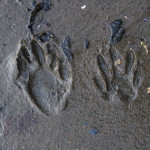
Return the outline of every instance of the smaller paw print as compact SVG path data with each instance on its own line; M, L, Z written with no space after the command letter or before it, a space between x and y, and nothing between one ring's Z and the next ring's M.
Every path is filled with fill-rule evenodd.
M45 33L41 35L39 40L36 38L32 37L31 39L27 40L22 40L21 42L17 60L18 73L17 80L18 85L23 89L24 93L28 96L32 103L35 108L37 108L42 112L47 115L59 113L65 106L66 102L66 99L70 91L72 82L72 70L69 62L67 57L64 53L64 48L60 47L58 43L54 39L54 37L48 37L48 33ZM62 44L65 48L65 52L66 51L70 48L66 46L70 44L65 39Z
M94 79L96 86L100 89L102 94L104 98L105 99L109 101L120 100L125 103L128 102L126 103L133 101L137 96L139 87L141 86L142 81L141 62L139 61L136 62L135 59L135 55L134 51L131 50L127 52L126 57L125 70L124 74L119 68L119 65L122 63L120 58L117 53L113 48L110 48L109 52L112 64L112 72L110 73L104 57L102 54L99 54L97 58L97 62L102 76L98 78L99 77L95 77Z

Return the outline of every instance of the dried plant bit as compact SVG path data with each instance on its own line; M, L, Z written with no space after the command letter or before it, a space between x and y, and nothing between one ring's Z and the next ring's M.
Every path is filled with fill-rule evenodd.
M141 45L142 45L144 49L146 54L148 54L148 48L145 41L143 40L145 39L141 39Z
M121 59L119 59L115 61L114 65L117 66L122 64L122 63Z
M32 39L31 44L32 52L36 58L40 66L42 66L45 62L44 54L43 50L40 46L37 41L33 40Z
M147 89L147 94L150 94L150 87L148 88Z
M126 64L125 69L125 73L128 74L131 72L132 67L134 63L134 58L135 60L134 56L134 52L132 50L128 52L126 58Z

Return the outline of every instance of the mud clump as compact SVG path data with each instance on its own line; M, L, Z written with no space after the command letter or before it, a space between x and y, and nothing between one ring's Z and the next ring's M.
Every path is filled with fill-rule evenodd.
M123 27L121 27L121 26L123 22L121 19L117 19L119 20L116 20L110 24L111 35L110 42L113 44L115 44L121 41L123 34L124 36L124 32L125 32Z

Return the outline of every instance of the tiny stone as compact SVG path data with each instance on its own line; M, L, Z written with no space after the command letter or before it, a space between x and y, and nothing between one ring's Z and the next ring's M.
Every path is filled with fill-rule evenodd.
M88 39L84 41L84 48L88 49L89 47L89 40Z
M97 135L98 133L99 132L95 129L93 129L88 132L93 135Z
M88 122L84 122L84 125L88 125Z

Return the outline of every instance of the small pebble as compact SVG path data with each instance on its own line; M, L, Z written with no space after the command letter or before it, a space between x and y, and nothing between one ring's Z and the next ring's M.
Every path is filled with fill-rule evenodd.
M146 20L148 19L144 19L144 22L148 21Z
M84 41L84 48L88 49L89 47L89 40L88 39Z
M84 122L84 125L88 125L88 122Z
M98 133L99 132L95 129L93 129L88 132L93 135L97 135Z

